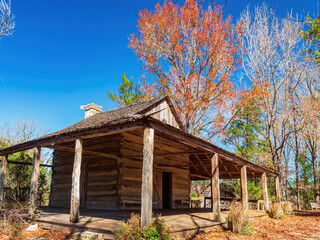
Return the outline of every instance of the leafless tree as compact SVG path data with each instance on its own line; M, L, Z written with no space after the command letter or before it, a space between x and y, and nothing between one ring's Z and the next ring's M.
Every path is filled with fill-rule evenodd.
M308 93L306 91L306 81L314 76L314 65L303 51L308 47L305 42L301 33L302 27L302 23L293 20L289 17L279 20L274 11L264 4L260 6L256 6L253 13L250 11L249 7L241 14L240 21L242 21L245 27L245 33L244 42L245 50L243 53L243 66L247 76L254 85L263 88L263 94L260 100L261 107L263 111L263 115L265 128L263 137L268 141L272 162L282 174L285 170L285 164L284 151L289 137L301 130L306 119L301 116L306 116L296 111L301 103Z
M15 26L14 17L12 14L11 9L11 0L5 1L7 0L0 0L0 37L4 36L8 36L12 34Z

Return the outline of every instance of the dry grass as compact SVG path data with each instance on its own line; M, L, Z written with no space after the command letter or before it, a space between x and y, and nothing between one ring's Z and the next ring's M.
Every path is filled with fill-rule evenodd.
M232 202L230 206L230 211L227 220L228 224L228 228L233 232L247 235L251 233L250 228L251 228L250 224L248 220L248 213L247 209L244 209L242 203L238 202Z
M277 219L281 219L284 215L284 213L281 207L281 204L277 202L274 202L271 206L269 210L269 216L272 218Z
M290 202L283 202L282 205L282 209L285 215L291 215L293 211L292 208L292 206Z

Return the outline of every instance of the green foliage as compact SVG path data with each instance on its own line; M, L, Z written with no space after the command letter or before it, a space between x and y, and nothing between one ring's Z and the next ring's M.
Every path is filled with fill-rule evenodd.
M133 81L133 77L132 76L128 79L125 74L124 72L122 75L122 81L118 88L118 95L114 94L109 91L108 92L108 96L120 106L125 106L130 105L138 101L142 94L139 88L139 85L134 83Z
M253 101L243 106L237 105L237 113L234 118L231 122L226 132L227 134L225 141L226 145L232 145L235 149L235 154L236 154L248 160L256 163L261 164L261 160L264 153L266 153L268 149L268 145L266 141L260 138L263 128L262 113L261 109Z
M163 220L158 217L155 218L149 226L145 228L141 228L141 220L139 215L132 213L130 218L127 222L123 222L121 226L118 230L115 231L115 239L120 240L155 240L167 240L171 239L169 229L165 224Z
M253 179L255 180L249 179L247 180L248 198L251 199L260 200L263 196L263 192L261 184L259 180L260 179ZM234 184L233 187L233 189L229 189L232 191L236 193L240 196L241 196L241 190L240 179L236 179Z
M320 62L320 15L318 18L314 19L313 19L308 16L307 15L305 22L309 27L309 29L308 30L304 32L304 37L307 41L311 43L311 47L309 49L305 50L312 55L312 56L316 61L319 66Z

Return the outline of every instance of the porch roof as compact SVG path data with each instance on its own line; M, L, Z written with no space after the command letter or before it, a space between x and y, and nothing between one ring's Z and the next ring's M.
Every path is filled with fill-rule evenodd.
M62 143L73 141L78 138L83 138L83 139L113 134L140 128L145 124L152 126L158 134L162 134L173 141L177 141L190 147L195 153L190 153L190 176L192 180L203 179L211 179L211 158L215 153L219 154L219 172L220 178L240 178L240 168L245 165L247 168L247 173L248 177L260 177L263 172L270 176L275 177L280 174L273 169L258 165L251 162L198 137L192 135L181 129L172 126L152 117L152 114L142 114L143 110L164 99L158 98L149 101L113 110L100 113L76 123L76 124L51 134L19 144L5 148L0 149L0 156L7 155L16 152L27 150L36 147L44 147L56 149L63 149ZM169 98L169 106L171 102Z

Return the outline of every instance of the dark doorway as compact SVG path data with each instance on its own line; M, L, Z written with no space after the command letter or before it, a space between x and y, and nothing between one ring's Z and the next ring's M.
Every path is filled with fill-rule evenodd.
M170 209L171 207L171 173L167 172L162 172L162 207L164 209Z

